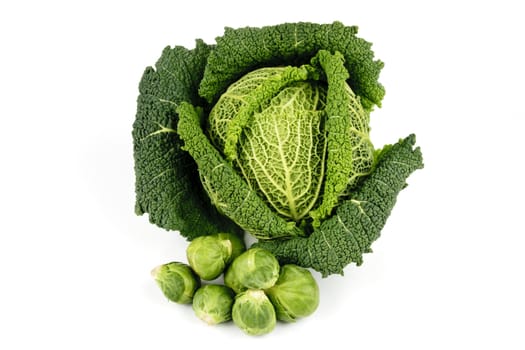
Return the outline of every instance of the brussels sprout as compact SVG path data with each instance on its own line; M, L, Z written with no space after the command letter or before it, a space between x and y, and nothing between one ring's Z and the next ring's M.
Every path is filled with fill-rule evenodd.
M202 236L193 240L188 246L186 251L187 255L187 259L190 265L197 274L204 280L212 280L218 277L223 271L229 258L228 249L220 241L217 236Z
M252 335L260 335L268 333L274 329L276 322L276 314L273 306L268 298L262 290L255 290L250 289L236 296L232 311L232 318L235 324L246 333Z
M202 236L195 239L188 245L186 253L189 264L198 275L204 280L212 280L218 277L224 270L227 265L245 249L242 241L237 235L226 233L222 233L208 236Z
M221 242L227 249L229 253L229 258L226 263L229 264L236 258L246 250L244 242L242 238L235 234L229 233L218 233L217 236Z
M229 267L225 275L224 283L238 293L246 289L266 289L272 287L279 277L279 263L273 254L268 251L261 248L251 248L236 258Z
M278 320L288 322L294 322L296 318L310 315L317 309L319 302L319 289L317 284L310 271L304 268L291 264L282 266L279 278L274 286L265 291L275 308Z
M208 324L213 325L231 320L231 316L234 299L234 292L229 288L222 285L211 284L209 285L205 285L198 289L195 293L192 306L196 316Z
M171 262L159 266L153 269L151 273L165 296L171 301L182 304L186 304L191 303L195 292L200 286L200 279L188 265L178 262Z

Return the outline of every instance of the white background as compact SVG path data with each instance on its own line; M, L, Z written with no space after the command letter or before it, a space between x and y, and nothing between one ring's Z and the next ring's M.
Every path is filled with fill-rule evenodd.
M0 349L170 349L212 345L213 349L314 348L333 346L358 349L460 349L472 348L525 349L524 269L525 265L523 159L525 55L523 13L518 1L344 1L288 2L282 1L236 2L224 1L83 1L4 1L0 7ZM372 138L378 147L414 132L423 151L426 167L411 176L381 236L361 267L347 266L344 275L320 279L321 303L315 315L291 325L280 324L272 334L262 337L248 337L232 325L209 327L193 316L191 308L166 302L148 273L158 263L183 259L186 242L175 233L161 230L134 214L134 180L131 129L135 113L138 82L145 67L155 63L165 45L193 46L195 37L211 43L224 27L257 26L296 21L331 22L335 20L360 27L360 36L374 43L375 56L386 63L380 79L387 91L382 107L372 114Z

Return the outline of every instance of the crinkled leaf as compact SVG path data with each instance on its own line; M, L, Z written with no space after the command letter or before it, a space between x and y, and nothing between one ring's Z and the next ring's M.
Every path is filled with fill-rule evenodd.
M359 100L352 91L346 82L349 76L348 72L344 66L344 57L338 52L332 54L325 50L320 50L313 60L313 64L319 64L325 73L328 85L325 110L326 118L327 150L326 176L324 181L321 204L309 215L314 219L313 226L318 227L321 221L331 214L332 210L337 204L341 196L349 185L353 185L358 178L368 174L373 164L374 150L369 138L368 116L363 109Z
M176 132L178 117L175 109L182 100L197 103L202 101L197 94L198 86L203 74L205 64L212 47L199 40L194 50L188 50L182 47L166 48L163 52L155 67L147 67L140 83L136 119L133 125L133 132L136 184L136 214L141 215L148 212L150 222L169 230L176 230L189 239L199 236L223 231L234 232L239 230L233 223L218 213L212 206L199 180L195 163L189 155L181 149L182 142Z
M366 110L370 110L374 104L379 106L384 95L384 88L378 81L380 71L383 66L382 61L374 60L370 43L356 36L357 27L348 27L339 22L335 22L331 24L320 24L299 22L283 24L258 28L247 27L238 29L226 28L223 36L216 39L217 43L216 49L211 53L199 91L200 95L210 102L214 102L233 83L245 74L258 68L285 65L297 66L307 63L319 50L324 49L333 52L338 51L342 53L345 59L345 66L350 73L349 84L353 91L362 98L362 103Z

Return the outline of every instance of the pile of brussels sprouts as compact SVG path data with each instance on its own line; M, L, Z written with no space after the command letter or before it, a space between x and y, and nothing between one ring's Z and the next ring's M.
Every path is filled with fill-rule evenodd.
M249 335L260 335L268 333L274 329L277 321L293 322L298 318L308 316L315 311L319 303L319 287L309 270L292 264L280 266L277 260L270 252L260 248L245 249L245 244L237 235L225 233L195 238L189 245L186 252L189 265L179 262L173 262L158 266L151 272L165 296L171 301L182 304L192 303L193 310L200 319L209 324L217 324L232 320L241 329ZM214 282L223 272L224 274L224 284ZM204 284L201 280L213 282Z

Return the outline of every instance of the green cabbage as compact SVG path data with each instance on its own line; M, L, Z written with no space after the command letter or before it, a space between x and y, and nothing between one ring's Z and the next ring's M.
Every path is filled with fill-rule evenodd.
M347 84L348 74L344 66L343 56L339 53L333 55L324 49L311 59L312 64L299 67L266 67L250 72L231 85L214 106L209 115L209 130L212 141L231 160L236 160L235 164L251 187L257 191L279 215L297 222L308 214L318 222L329 214L346 188L354 185L359 177L368 174L372 167L374 150L369 138L368 114L364 110L359 99Z
M372 57L371 44L356 36L357 29L337 22L331 24L293 23L257 28L226 29L224 35L216 39L216 45L207 45L199 39L194 50L178 47L165 49L155 68L147 67L140 84L137 114L133 129L136 183L136 214L149 213L150 221L168 230L177 230L188 239L220 232L242 233L246 231L258 238L258 244L276 255L280 261L313 268L325 274L338 273L350 262L361 263L363 253L370 251L370 245L377 238L409 174L424 165L413 135L381 150L375 150L370 139L370 113L375 105L380 106L385 91L377 79L383 64Z

